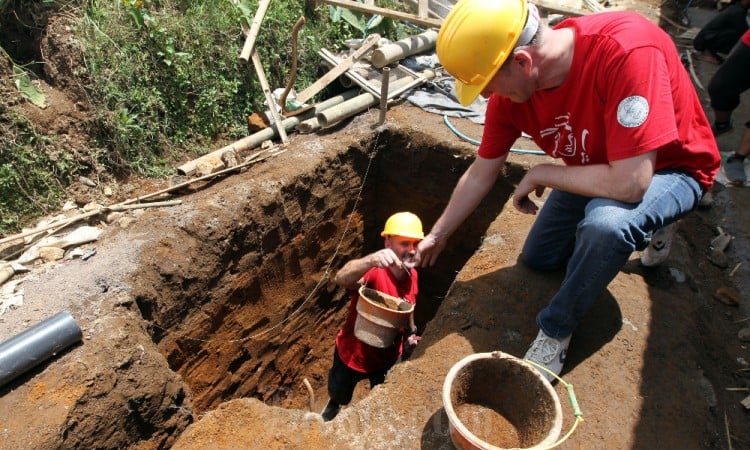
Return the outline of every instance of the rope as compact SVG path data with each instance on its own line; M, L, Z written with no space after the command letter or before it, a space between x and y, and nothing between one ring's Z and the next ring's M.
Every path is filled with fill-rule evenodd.
M460 138L466 141L475 145L480 145L480 141L471 138L465 135L455 128L448 118L447 114L443 115L444 122L450 130ZM542 155L546 155L546 153L540 150L531 150L511 148L509 151L513 153L521 154Z
M250 336L239 339L216 340L214 339L204 339L188 337L183 337L183 339L197 342L208 343L243 343L252 339L256 339L278 328L300 313L300 312L317 291L324 281L328 279L331 267L340 250L344 239L347 234L361 198L373 160L377 154L377 147L380 131L378 131L372 149L367 167L360 186L356 196L355 201L340 239L320 279L302 303L286 317L276 324L264 330ZM168 333L172 331L155 324L151 324L156 328Z
M569 431L561 438L556 442L545 448L548 450L557 447L569 438L576 429L578 425L584 421L583 414L579 406L572 384L566 382L555 373L543 366L535 362L525 358L523 361L529 363L537 368L538 368L551 375L561 383L563 384L567 392L575 420Z

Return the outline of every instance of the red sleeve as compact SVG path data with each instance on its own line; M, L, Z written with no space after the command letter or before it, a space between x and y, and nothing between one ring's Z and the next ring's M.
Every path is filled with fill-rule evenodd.
M656 47L638 47L622 54L622 56L613 59L604 72L605 78L600 85L605 88L605 118L607 155L610 161L623 159L651 151L677 140L678 136L670 76L663 54Z
M493 159L506 155L515 142L521 136L521 131L509 124L510 122L502 117L501 100L498 96L492 95L489 100L486 112L482 139L478 151L478 155L487 159Z

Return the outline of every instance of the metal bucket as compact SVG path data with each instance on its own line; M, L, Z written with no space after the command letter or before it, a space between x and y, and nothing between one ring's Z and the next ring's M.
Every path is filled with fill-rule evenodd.
M562 411L559 398L549 382L530 364L511 355L497 351L489 353L479 353L467 356L453 366L446 377L442 394L444 408L449 419L450 435L453 443L459 450L547 449L558 439L562 426Z
M394 344L394 340L400 329L409 327L409 318L414 309L414 305L402 299L362 286L359 290L359 299L356 307L358 314L355 322L354 333L357 338L363 342L374 347L383 348L389 347Z

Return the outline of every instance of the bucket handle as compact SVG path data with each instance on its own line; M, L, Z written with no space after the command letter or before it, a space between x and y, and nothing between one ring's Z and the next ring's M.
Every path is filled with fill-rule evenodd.
M583 414L578 403L572 384L566 382L555 373L543 366L535 362L525 358L524 361L550 374L560 382L565 387L575 420L569 431L561 438L546 449L551 449L560 445L572 435L579 423L584 422Z

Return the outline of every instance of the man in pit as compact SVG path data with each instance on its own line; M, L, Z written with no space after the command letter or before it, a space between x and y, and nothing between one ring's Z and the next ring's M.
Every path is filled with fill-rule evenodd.
M388 295L402 299L415 305L418 289L417 272L414 267L417 245L424 237L421 220L411 212L399 212L389 217L381 234L384 239L384 248L360 258L349 261L339 270L334 279L335 283L346 289L350 299L348 314L344 325L336 336L333 364L329 372L328 389L330 399L321 414L325 421L333 420L342 406L350 403L357 383L365 378L369 379L371 388L384 382L387 372L402 356L405 352L410 353L419 341L412 314L410 321L410 330L400 329L390 346L383 348L374 347L360 340L355 334L355 324L357 317L358 290L362 285Z

